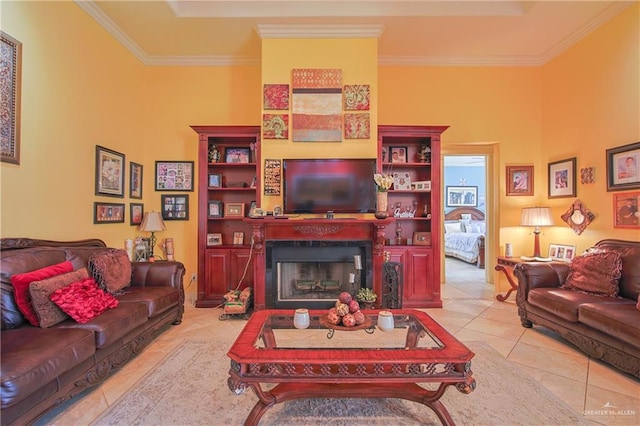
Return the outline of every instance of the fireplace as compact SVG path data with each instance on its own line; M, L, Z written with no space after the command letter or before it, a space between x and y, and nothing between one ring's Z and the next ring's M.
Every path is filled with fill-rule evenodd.
M345 291L354 294L361 287L371 287L373 281L372 242L367 240L313 240L309 241L291 240L279 240L275 241L267 241L265 245L266 253L265 299L266 307L276 309L305 307L311 309L327 309L335 304L340 292Z

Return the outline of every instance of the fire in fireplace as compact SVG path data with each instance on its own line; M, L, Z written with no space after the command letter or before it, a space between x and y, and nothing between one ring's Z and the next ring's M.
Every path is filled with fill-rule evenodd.
M328 308L334 304L340 292L345 291L354 294L358 288L371 286L372 280L372 246L370 241L278 241L266 242L266 279L265 284L267 308L298 308L323 309Z

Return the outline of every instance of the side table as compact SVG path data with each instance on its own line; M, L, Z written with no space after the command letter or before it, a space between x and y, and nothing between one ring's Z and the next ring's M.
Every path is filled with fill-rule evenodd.
M505 257L501 256L497 258L497 264L494 270L503 272L509 283L511 287L505 295L498 294L496 297L497 300L503 302L507 300L513 291L517 290L517 284L516 279L513 273L513 270L515 266L521 263L524 263L524 261L518 258L512 257Z

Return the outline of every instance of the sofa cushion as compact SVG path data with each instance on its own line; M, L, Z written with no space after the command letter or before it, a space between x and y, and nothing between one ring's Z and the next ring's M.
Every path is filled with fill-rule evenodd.
M63 311L73 318L77 322L83 324L100 315L108 309L115 308L118 304L118 300L113 296L100 289L91 277L82 281L75 282L62 288L56 290L50 295L51 300Z
M640 295L640 245L636 242L622 242L618 240L602 240L596 244L596 248L603 250L614 250L621 254L623 263L622 274L619 284L620 291L619 294L620 296L634 300Z
M112 294L116 294L121 290L129 285L131 281L131 263L125 250L121 249L109 249L104 251L92 254L89 259L88 267L94 279L102 289Z
M622 263L622 259L619 253L615 251L603 251L599 250L586 253L573 259L568 277L563 286L565 288L582 291L593 294L597 294L612 297L617 297L619 290L618 284L621 276Z
M117 308L108 310L101 315L84 324L80 324L69 320L65 321L54 326L56 328L81 328L93 331L95 338L95 344L98 349L106 348L124 337L137 328L143 326L147 321L147 306L142 303L120 303Z
M24 399L57 377L70 370L80 363L90 358L95 352L95 341L93 333L89 330L68 330L49 328L22 327L16 330L6 330L2 332L2 344L0 350L2 361L1 405L3 409Z
M33 307L38 317L39 321L40 327L49 327L58 323L68 318L68 315L64 312L53 302L50 299L51 294L56 290L64 287L75 282L81 281L88 278L88 272L85 267L82 269L53 277L43 280L32 282L29 287Z
M578 311L581 304L586 303L598 303L604 300L611 300L603 296L593 295L577 291L559 288L539 288L531 289L528 294L528 302L532 305L570 322L578 322L579 318Z
M19 309L28 321L35 326L39 326L39 321L36 313L33 308L29 291L29 286L32 282L41 280L65 273L73 271L73 267L71 262L67 261L48 266L32 271L20 274L16 274L11 277L11 281L14 289L14 296Z
M142 302L148 307L148 317L152 318L166 311L175 306L179 303L179 292L172 287L135 287L133 286L126 289L122 294L118 296L118 300L125 303L132 302Z
M621 340L636 347L640 348L640 315L640 311L637 310L634 302L628 299L615 299L615 303L587 303L580 306L579 311L579 320L580 322L606 334Z

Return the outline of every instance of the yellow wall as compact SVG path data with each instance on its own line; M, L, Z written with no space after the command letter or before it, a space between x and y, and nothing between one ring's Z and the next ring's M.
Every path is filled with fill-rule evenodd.
M339 147L340 156L375 156L375 129L377 124L419 124L452 126L443 134L443 146L495 141L499 146L498 173L500 243L513 242L515 251L529 252L533 241L529 231L518 226L521 206L551 205L557 218L574 199L547 200L546 163L576 155L579 167L596 166L596 184L578 186L578 197L597 214L594 224L579 238L558 220L558 226L543 231L542 250L551 242L577 244L579 252L599 239L610 237L639 239L639 235L612 228L612 195L606 191L604 149L640 140L639 110L639 7L636 3L543 67L503 68L377 66L374 40L331 43L328 49L341 49L343 43L364 52L360 62L341 50L336 63L326 51L318 58L300 48L296 41L266 40L263 67L145 67L73 2L2 2L2 29L24 43L22 91L22 149L20 166L1 163L1 235L68 240L95 237L105 240L110 246L122 247L123 240L141 234L128 224L128 196L128 183L124 199L94 196L95 144L125 153L127 160L144 164L144 200L146 211L160 208L160 193L153 190L155 160L196 160L197 136L189 125L255 125L261 122L262 83L289 83L292 67L342 67L345 84L372 84L372 140L319 145L263 140L263 158L284 157L279 149L298 150L291 155L322 155ZM174 237L177 258L186 264L189 275L196 270L197 193L190 193L190 221L171 221L159 238ZM535 195L531 197L504 197L505 165L535 164ZM123 202L127 204L126 224L92 225L92 203L96 201Z
M596 216L594 222L578 237L559 218L570 206L574 198L545 200L547 205L552 207L557 226L546 231L548 242L558 242L576 245L578 254L602 238L614 238L640 240L640 230L613 229L613 192L606 192L606 149L640 141L640 36L640 5L636 3L543 67L542 139L541 150L543 164L577 156L577 168L595 166L595 184L581 184L578 175L577 184L577 196Z
M353 158L362 157L375 158L377 154L378 79L377 74L377 39L370 38L366 39L262 39L262 78L263 84L291 84L292 68L333 68L343 70L343 85L351 84L370 85L370 111L371 137L367 139L350 139L339 142L292 142L292 128L290 115L288 140L262 140L261 147L262 160L267 159L300 158ZM282 196L263 196L261 207L271 211L275 205L282 205ZM262 111L266 113L284 113L281 111Z

